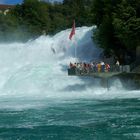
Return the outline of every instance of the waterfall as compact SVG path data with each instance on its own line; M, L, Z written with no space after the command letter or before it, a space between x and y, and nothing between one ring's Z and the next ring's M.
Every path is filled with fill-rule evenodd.
M10 100L18 98L18 99L23 99L30 98L28 99L49 98L89 98L94 97L100 98L101 93L105 98L112 97L112 91L109 92L105 89L101 87L99 83L99 79L95 79L92 77L71 77L67 75L67 69L69 62L82 61L90 61L94 59L99 59L100 54L102 50L96 46L92 39L93 33L96 27L82 27L76 28L76 33L72 41L68 37L71 29L69 29L62 31L53 36L41 36L34 40L30 40L25 43L18 43L16 42L8 44L0 44L0 96L1 100L6 99ZM75 48L77 53L75 58ZM119 82L120 86L122 84Z

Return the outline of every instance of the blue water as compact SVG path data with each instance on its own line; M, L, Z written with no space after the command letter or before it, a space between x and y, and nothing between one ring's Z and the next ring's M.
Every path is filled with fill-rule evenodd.
M53 100L38 100L26 101L28 104L32 102L37 105L28 109L0 109L0 139L25 139L60 140L110 140L108 139L115 140L136 140L140 139L140 99L119 99L105 100L83 99L78 99L76 100L58 100L57 102L53 102ZM41 101L42 106L37 106ZM20 103L18 104L22 104L21 100Z

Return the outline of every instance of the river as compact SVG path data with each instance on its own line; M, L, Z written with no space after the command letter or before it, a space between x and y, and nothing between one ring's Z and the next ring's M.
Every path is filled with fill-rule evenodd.
M92 77L76 77L67 75L67 69L69 62L82 61L88 62L91 60L98 60L102 51L92 41L92 30L95 30L95 27L82 27L76 29L76 34L71 42L68 38L71 29L69 29L62 31L54 36L42 36L34 40L30 40L25 43L21 43L17 42L0 44L0 139L13 140L37 139L48 140L117 140L132 140L132 139L136 140L140 139L140 90L129 90L123 87L123 84L117 79L110 82L109 90L100 85L100 79L96 79Z

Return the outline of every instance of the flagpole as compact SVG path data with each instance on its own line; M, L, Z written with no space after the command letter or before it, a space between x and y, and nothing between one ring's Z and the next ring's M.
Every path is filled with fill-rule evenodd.
M73 42L74 40L75 50L75 60L77 66L77 62L76 60L78 59L76 58L77 56L77 50L76 41L76 37L74 35ZM77 67L76 65L76 67L75 72L77 76L78 73Z
M75 47L75 60L77 56L77 51L76 48L77 50L76 45L76 36L75 36L74 35L74 41ZM74 34L75 35L75 24L75 20L73 21L74 27Z
M77 49L75 37L74 38L75 50L75 59L77 56L77 50L75 49Z
M77 55L76 46L75 44L75 46L75 59Z

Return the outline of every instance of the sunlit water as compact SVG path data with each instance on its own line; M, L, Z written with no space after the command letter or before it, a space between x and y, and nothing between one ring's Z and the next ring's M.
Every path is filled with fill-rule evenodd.
M108 90L100 85L100 79L96 79L92 77L71 77L67 75L67 68L69 62L82 61L88 62L92 60L98 60L102 50L96 47L92 40L92 31L96 27L83 27L78 29L77 27L76 34L71 42L68 38L70 30L63 31L53 36L42 36L35 40L31 40L26 43L22 43L0 44L0 139L41 139L45 140L48 139L61 140L65 139L78 140L92 140L94 139L101 140L140 139L140 91L137 90L133 91L126 90L118 79L110 82L110 86Z

